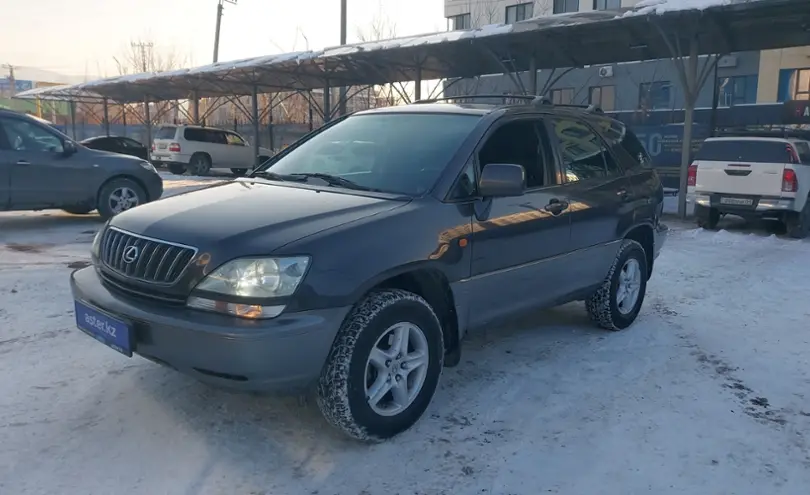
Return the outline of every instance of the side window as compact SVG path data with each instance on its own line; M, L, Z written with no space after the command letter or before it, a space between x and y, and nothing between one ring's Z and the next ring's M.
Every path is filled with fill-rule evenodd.
M449 199L454 200L461 200L475 196L477 192L477 187L475 175L475 164L474 160L470 160L459 177L450 195Z
M64 150L62 141L60 138L37 125L27 121L19 119L7 118L2 118L0 121L0 128L4 131L5 143L10 150L21 151L50 152L60 153Z
M598 178L604 178L609 175L620 174L620 169L599 136L583 123L572 119L560 118L553 118L551 122L560 147L566 181L570 182ZM609 158L610 164L606 163L606 158Z
M551 164L553 163L551 156L548 138L539 119L521 120L506 123L492 133L478 153L479 163L482 169L489 163L503 163L522 165L526 172L526 188L530 189L547 186L552 184Z
M227 144L231 145L240 146L245 146L245 141L239 136L233 133L226 133Z
M206 137L205 141L215 144L227 144L226 133L219 130L215 130L209 129L204 131Z
M184 129L184 136L185 140L190 141L202 142L206 141L205 135L205 131L201 129L189 128Z
M638 163L641 167L648 168L652 167L652 161L650 156L638 138L630 129L626 129L623 138L620 142L620 144L625 151L634 159L634 163Z

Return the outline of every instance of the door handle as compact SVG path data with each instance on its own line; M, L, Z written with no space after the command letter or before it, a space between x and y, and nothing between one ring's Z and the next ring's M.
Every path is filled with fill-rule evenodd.
M20 160L16 162L16 165L21 166L29 166L30 164L30 162L25 160Z
M623 201L627 201L630 197L630 193L626 189L622 189L617 192L617 196Z
M545 210L549 212L553 215L558 215L562 212L569 207L569 203L565 201L562 201L556 198L552 198L549 202L544 208Z

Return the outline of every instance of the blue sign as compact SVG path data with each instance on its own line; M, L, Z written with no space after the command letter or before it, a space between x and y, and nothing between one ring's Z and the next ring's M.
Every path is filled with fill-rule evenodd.
M28 90L32 89L34 86L34 82L30 80L23 80L15 79L15 93L17 93ZM7 78L0 78L0 90L5 92L10 91L11 87L11 81Z

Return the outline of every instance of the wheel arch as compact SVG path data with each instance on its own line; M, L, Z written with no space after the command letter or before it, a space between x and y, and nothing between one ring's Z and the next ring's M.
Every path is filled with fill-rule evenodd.
M431 306L439 319L444 337L445 349L445 366L450 367L457 365L460 359L460 342L459 321L455 297L447 277L443 271L425 262L420 262L393 269L377 276L363 284L355 299L356 303L362 300L374 290L395 288L408 291L420 296Z
M101 190L102 191L106 185L115 180L122 179L129 180L137 184L143 191L146 196L146 202L153 201L153 198L150 198L148 189L143 181L132 175L126 174L116 174L106 179L98 188L96 194L96 204L100 201Z
M624 239L629 239L637 241L641 245L645 252L645 256L647 264L647 279L649 280L652 275L654 260L654 251L655 235L653 227L651 224L643 223L634 226L627 231L624 236Z

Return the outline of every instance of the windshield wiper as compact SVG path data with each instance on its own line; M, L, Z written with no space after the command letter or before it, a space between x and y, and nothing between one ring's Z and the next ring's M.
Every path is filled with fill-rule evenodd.
M251 177L259 177L271 180L282 181L297 180L297 179L288 175L279 174L268 170L264 170L260 171L256 171L251 174Z
M321 179L331 186L341 187L349 189L380 192L379 190L358 184L348 179L338 176L325 173L296 173L288 175L291 177L302 178L304 179L313 178Z

